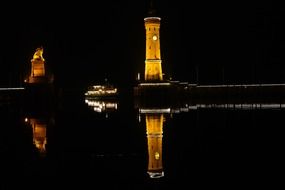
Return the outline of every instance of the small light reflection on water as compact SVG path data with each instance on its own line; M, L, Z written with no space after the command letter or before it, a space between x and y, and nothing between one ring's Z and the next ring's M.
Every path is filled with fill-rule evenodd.
M114 100L108 100L92 99L85 99L85 103L90 107L92 107L94 111L99 113L104 112L108 113L109 112L113 112L117 110L118 108L118 103Z

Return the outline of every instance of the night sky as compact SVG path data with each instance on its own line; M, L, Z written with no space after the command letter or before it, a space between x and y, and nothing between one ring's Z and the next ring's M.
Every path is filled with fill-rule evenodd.
M47 1L41 1L33 5L1 5L0 77L0 87L7 87L19 86L24 77L29 71L30 61L36 48L40 46L44 47L44 57L49 70L54 73L56 85L70 87L78 87L104 81L107 77L112 83L123 86L132 84L138 72L143 73L145 57L145 38L144 19L147 15L149 1L145 0L126 1L112 0L90 2L72 1L65 4L51 3ZM163 72L166 78L172 77L173 80L186 81L190 83L209 84L268 83L285 83L285 37L285 21L284 17L285 9L282 5L260 2L256 3L242 2L191 2L179 0L174 1L156 0L155 5L157 12L157 16L161 17L161 51Z

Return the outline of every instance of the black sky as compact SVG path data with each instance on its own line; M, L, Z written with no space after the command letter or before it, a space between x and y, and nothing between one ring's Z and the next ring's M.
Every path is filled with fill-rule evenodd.
M143 73L145 54L145 32L143 20L147 15L149 1L144 0L128 1L108 0L110 1L56 3L42 2L32 5L1 5L1 19L0 86L18 86L23 77L27 73L33 53L38 46L43 46L46 63L55 76L57 83L64 86L83 86L102 81L107 78L111 81L120 85L130 85L135 78L137 72ZM179 0L174 1L156 0L155 5L158 14L161 18L161 49L163 69L166 76L177 80L203 84L236 83L276 83L285 82L284 51L284 40L285 29L284 8L280 5L269 2L191 2Z

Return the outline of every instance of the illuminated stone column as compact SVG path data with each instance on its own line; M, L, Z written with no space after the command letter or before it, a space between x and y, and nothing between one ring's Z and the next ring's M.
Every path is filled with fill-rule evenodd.
M145 71L145 81L161 81L163 80L162 73L161 59L160 48L160 36L159 32L160 28L160 20L162 20L158 17L146 17L144 20L145 24L146 34L146 50Z
M28 81L25 82L32 83L39 83L43 82L43 78L47 77L46 76L45 71L45 59L43 57L43 48L41 47L39 48L37 48L35 54L34 52L33 59L31 61L31 72Z
M149 174L151 178L157 178L162 177L164 176L162 160L162 147L163 127L163 122L164 118L163 114L146 114L146 127L148 143L148 174Z
M46 134L47 125L44 121L37 119L29 119L29 122L32 127L33 133L33 142L36 147L43 156L44 154L45 156L46 152L47 137Z

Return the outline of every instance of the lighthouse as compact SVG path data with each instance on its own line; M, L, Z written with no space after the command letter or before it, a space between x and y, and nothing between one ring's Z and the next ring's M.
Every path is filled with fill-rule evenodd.
M159 17L154 16L154 9L150 8L149 15L151 15L145 18L144 17L144 21L146 33L146 48L145 69L145 73L144 78L145 76L145 81L152 81L150 82L157 81L161 81L163 80L161 60L160 43L160 24L161 18Z

